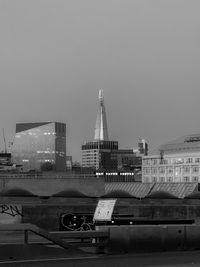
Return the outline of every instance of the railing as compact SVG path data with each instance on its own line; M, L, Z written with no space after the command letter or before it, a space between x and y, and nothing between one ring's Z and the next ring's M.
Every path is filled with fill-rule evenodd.
M74 245L78 247L104 247L106 246L108 242L109 234L108 230L100 231L92 230L88 230L90 231L71 231L73 232L68 231L50 232L52 236L56 238L56 239L60 239L64 240L67 239L69 243L69 244Z
M73 232L67 232L63 231L55 232L49 232L42 229L32 224L27 223L24 224L0 224L0 231L22 231L24 234L24 244L38 243L42 243L47 244L48 242L49 241L54 244L62 247L66 249L82 247L105 247L107 244L109 236L109 232L107 230L101 231L87 231L79 232L81 231ZM45 241L40 238L39 238L33 242L29 241L31 239L29 235L31 233L33 233L40 237L45 238Z
M92 178L98 178L93 174L66 174L68 173L64 174L52 173L52 174L34 173L13 173L15 174L7 173L0 173L0 178L22 178L26 179L33 178L40 179L38 178L60 179L66 179L70 178L77 179L83 178L81 179Z

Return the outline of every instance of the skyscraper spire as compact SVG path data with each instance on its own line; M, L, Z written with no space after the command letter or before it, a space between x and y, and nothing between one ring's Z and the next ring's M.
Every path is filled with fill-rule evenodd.
M109 139L108 134L107 121L106 116L106 112L104 104L103 91L101 88L99 91L99 98L98 96L99 102L99 108L96 121L95 132L94 140L101 140L108 141Z

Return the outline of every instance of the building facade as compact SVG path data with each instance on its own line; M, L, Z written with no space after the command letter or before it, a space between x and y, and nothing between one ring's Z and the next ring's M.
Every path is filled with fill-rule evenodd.
M23 166L23 170L26 171L34 170L37 171L48 171L52 170L59 171L66 171L66 124L58 122L45 122L43 123L20 123L16 124L16 132L14 141L12 149L12 153L14 162Z
M147 182L155 183L170 182L178 183L183 182L200 182L200 134L196 135L189 135L181 137L171 142L161 146L158 154L156 155L144 156L142 160L142 182L146 183Z
M93 168L97 170L102 168L106 169L110 163L110 161L108 161L109 153L112 151L118 150L118 142L116 141L111 141L109 140L107 124L105 105L104 106L103 89L99 90L98 103L98 110L95 128L94 140L93 141L85 142L82 146L82 167L85 168Z
M106 141L102 140L100 141L96 141L86 142L86 143L82 145L82 167L85 168L89 168L100 169L102 168L106 170L111 163L110 158L110 152L118 150L118 142L116 141Z
M148 145L145 139L140 139L138 143L138 150L140 155L142 155L147 156L148 154Z

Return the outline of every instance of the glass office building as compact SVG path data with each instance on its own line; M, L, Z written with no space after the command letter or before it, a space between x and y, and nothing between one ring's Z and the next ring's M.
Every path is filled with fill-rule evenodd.
M52 170L59 171L66 171L66 126L64 123L56 122L45 122L43 123L20 123L16 124L16 132L12 150L13 158L16 163L23 165L23 170L26 171L34 170L39 171L48 171Z

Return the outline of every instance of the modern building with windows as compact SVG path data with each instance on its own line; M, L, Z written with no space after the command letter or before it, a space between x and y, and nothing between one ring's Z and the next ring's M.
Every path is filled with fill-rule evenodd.
M85 168L93 168L97 170L103 168L103 169L107 168L108 161L107 157L109 152L118 150L118 142L116 141L110 141L108 135L107 121L106 117L106 113L103 96L103 89L99 90L99 104L96 122L94 139L93 141L85 142L82 146L82 167Z
M18 164L23 165L23 170L26 171L34 170L37 171L47 171L51 170L60 171L66 171L66 124L58 122L43 122L39 123L16 123L16 132L14 141L12 149L13 160Z
M102 140L98 141L94 141L86 142L86 143L82 145L82 168L89 167L96 169L96 170L99 169L103 168L104 169L109 169L110 163L111 165L110 156L110 152L113 151L117 151L118 149L118 142L116 141L109 141Z
M179 138L174 141L168 143L160 146L159 153L155 155L144 156L142 160L142 182L160 183L165 182L169 183L170 182L180 183L181 182L200 182L200 134L194 134L192 135L187 135Z
M138 143L138 150L140 155L142 155L147 156L148 154L148 145L145 139L140 139Z

